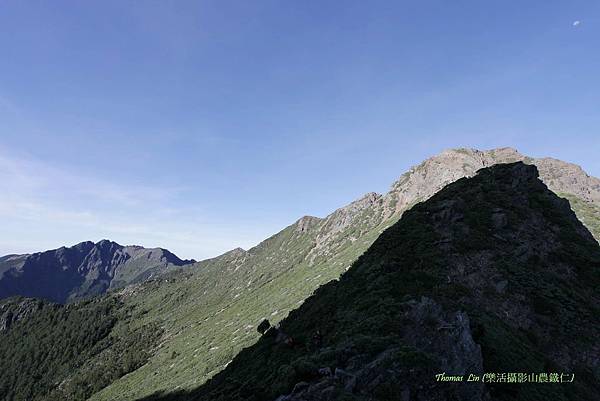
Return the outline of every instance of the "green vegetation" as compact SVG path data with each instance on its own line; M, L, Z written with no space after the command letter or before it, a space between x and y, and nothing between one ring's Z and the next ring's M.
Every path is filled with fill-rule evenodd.
M303 302L319 286L338 278L379 235L385 228L397 220L398 215L384 220L367 210L363 212L333 238L323 254L314 251L318 231L314 229L299 231L295 223L247 252L227 254L222 257L198 263L192 271L175 273L141 285L130 295L124 296L124 301L139 318L138 324L156 323L165 329L165 338L147 364L116 381L93 396L91 400L130 400L167 389L179 389L190 390L196 388L225 367L240 350L255 343L259 336L255 328L265 317L275 324ZM354 235L357 239L353 242L347 239Z
M590 231L596 239L598 241L600 241L600 207L599 205L586 202L576 196L569 194L561 193L559 195L569 200L571 207L581 221Z
M0 332L0 372L0 399L8 401L55 400L84 400L115 380L143 365L160 334L156 327L147 327L130 330L126 328L127 317L121 303L115 297L107 297L66 306L41 302L40 309L31 313L27 318L17 322L6 332ZM20 302L19 298L11 302Z

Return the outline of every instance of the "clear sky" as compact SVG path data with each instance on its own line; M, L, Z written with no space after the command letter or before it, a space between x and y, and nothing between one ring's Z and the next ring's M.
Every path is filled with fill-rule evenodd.
M0 254L30 252L106 238L125 244L167 247L182 257L205 258L238 246L248 248L306 214L323 216L369 191L384 192L405 169L446 148L512 146L531 156L551 156L580 164L588 173L600 177L600 1L323 1L38 1L0 1Z

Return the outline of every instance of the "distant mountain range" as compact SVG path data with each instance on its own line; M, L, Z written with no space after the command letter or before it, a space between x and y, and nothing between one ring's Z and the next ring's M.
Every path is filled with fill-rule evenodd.
M195 389L229 364L240 350L255 343L259 336L255 328L265 317L275 324L301 305L319 287L338 278L391 226L416 205L427 200L448 185L464 177L473 177L478 170L502 163L522 162L537 166L540 178L552 191L567 199L578 218L596 238L600 239L600 180L589 176L578 166L554 159L526 157L510 147L486 151L459 149L445 151L412 168L398 179L387 194L370 193L323 218L306 216L249 250L236 249L218 257L177 268L176 262L154 273L128 274L126 280L96 280L93 273L89 282L105 283L98 292L84 280L60 302L77 299L133 282L94 301L113 305L109 309L84 303L73 303L68 309L34 308L26 301L18 299L0 306L0 314L29 316L6 332L17 342L23 332L32 333L27 322L48 328L48 338L59 337L35 310L46 310L77 322L93 310L108 311L107 319L113 323L106 336L117 333L122 345L134 338L144 338L141 342L134 341L145 356L134 364L124 364L118 357L108 366L119 373L96 383L97 388L84 390L80 399L73 395L78 386L52 389L57 399L134 400L156 393ZM52 380L72 383L89 380L89 366L106 366L104 353L119 354L117 346L108 346L102 354L93 353L83 366L67 358L54 371L57 376ZM51 399L43 392L53 388L50 384L47 389L39 389L40 399ZM158 338L142 333L161 333ZM33 288L36 284L34 275L30 277ZM31 388L24 381L21 388ZM49 299L60 300L48 296L36 295ZM79 307L87 312L78 314ZM56 266L48 271L60 271Z
M21 296L41 298L61 303L85 298L102 294L110 289L123 287L129 284L138 283L154 276L195 262L191 260L182 260L167 250L160 248L147 249L139 246L123 246L109 240L103 240L97 243L86 241L73 246L38 253L21 255L9 255L0 258L0 299L17 295Z

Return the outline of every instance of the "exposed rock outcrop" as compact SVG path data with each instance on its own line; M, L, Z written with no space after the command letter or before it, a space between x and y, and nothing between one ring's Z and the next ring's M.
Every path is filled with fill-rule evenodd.
M8 330L16 322L27 318L30 314L34 313L41 308L41 301L33 299L23 298L13 298L0 301L0 332Z
M437 373L414 366L407 366L400 360L406 352L406 347L392 346L372 357L363 353L351 356L344 368L336 367L333 375L329 367L320 369L319 374L320 378L314 381L297 383L290 394L278 397L276 401L299 401L334 400L342 394L368 397L377 394L383 383L394 383L393 392L409 400L416 396L423 400L446 399L451 393L459 399L475 401L491 399L483 383L463 383L456 385L450 392L447 386L431 384L431 376ZM466 379L470 373L480 377L484 374L481 347L473 340L468 315L464 312L446 313L438 303L429 298L424 297L420 300L411 300L406 303L408 309L404 314L404 332L402 336L405 344L433 355L443 355L438 368L440 373L448 372ZM425 381L423 375L429 379ZM420 380L414 380L420 376Z

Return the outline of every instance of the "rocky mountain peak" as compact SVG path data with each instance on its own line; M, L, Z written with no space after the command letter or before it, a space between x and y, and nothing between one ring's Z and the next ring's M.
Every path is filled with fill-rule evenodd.
M117 243L116 242L105 239L103 239L94 244L97 248L104 249L117 248L121 248L122 246Z
M226 255L227 257L236 258L242 257L246 255L247 253L247 251L240 247L237 247L230 251L229 251L221 256L223 256Z
M303 216L303 217L296 221L296 231L299 232L304 232L309 230L319 223L322 219L319 218L314 216Z
M555 192L573 194L588 202L600 202L600 180L589 176L577 165L550 158L542 158L538 159L525 156L513 148L505 147L488 150L481 150L466 148L448 149L436 155L413 167L399 178L391 187L390 191L385 195L386 215L394 214L415 203L426 199L450 183L462 177L472 177L479 169L502 163L509 163L521 161L527 164L533 164L538 167L541 179Z
M148 249L137 246L123 246L110 240L103 240L96 243L89 241L82 242L71 247L62 247L54 250L8 258L0 258L0 298L18 295L30 297L38 297L61 303L100 294L108 290L144 280L152 275L189 264L195 261L182 260L170 252L160 248Z
M347 211L356 211L361 210L365 208L370 207L377 203L381 199L382 195L375 192L368 192L360 198L352 202L347 206L341 209Z

